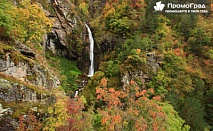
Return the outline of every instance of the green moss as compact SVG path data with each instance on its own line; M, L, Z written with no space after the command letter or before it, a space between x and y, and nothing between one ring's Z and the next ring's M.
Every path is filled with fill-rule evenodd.
M19 62L27 62L31 67L35 65L34 64L35 62L33 60L26 57L19 52L20 51L15 50L15 48L13 46L5 44L4 43L0 41L0 58L6 59L5 58L7 57L5 56L7 52L8 54L9 52L9 55L14 63L17 65Z
M5 54L8 52L14 51L15 50L14 47L11 46L3 43L4 42L0 41L0 58L6 59L5 58Z
M33 102L35 103L29 102L19 102L15 101L11 102L5 102L1 100L0 101L0 102L3 106L4 110L6 108L11 108L13 110L13 114L11 114L11 117L14 118L19 118L22 114L26 114L31 108L36 107L37 107L37 111L41 113L43 113L47 112L47 106L48 106L50 105L38 102Z
M26 78L30 81L35 81L36 80L36 76L35 75L26 76L28 77Z
M14 48L14 47L4 44L0 44L0 48L5 52L8 52L16 50Z

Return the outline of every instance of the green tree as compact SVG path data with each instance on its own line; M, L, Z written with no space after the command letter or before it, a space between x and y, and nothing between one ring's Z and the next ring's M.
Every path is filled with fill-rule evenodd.
M180 116L185 120L188 125L190 125L191 129L191 131L200 130L204 130L204 129L206 125L206 123L204 121L204 116L205 114L203 105L201 105L200 101L198 99L187 97L184 102L183 108L181 110Z
M12 31L14 28L14 19L12 15L12 11L14 10L14 7L13 7L11 2L8 2L7 0L4 0L0 1L0 38L3 39L10 37L11 33L12 35Z
M196 26L196 15L192 14L184 14L186 15L182 15L181 18L180 23L178 27L179 30L177 30L181 33L185 40L189 40L188 39L190 35L191 30Z

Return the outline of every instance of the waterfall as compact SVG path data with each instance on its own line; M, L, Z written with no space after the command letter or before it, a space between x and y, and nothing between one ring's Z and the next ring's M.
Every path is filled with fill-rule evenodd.
M93 50L94 48L94 42L92 34L90 29L86 23L85 25L87 29L89 34L90 48L90 60L91 64L90 64L88 77L92 77L94 74L94 54Z

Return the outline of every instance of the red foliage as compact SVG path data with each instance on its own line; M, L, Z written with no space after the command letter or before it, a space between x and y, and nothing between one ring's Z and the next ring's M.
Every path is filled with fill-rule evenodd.
M27 114L20 116L19 121L18 131L26 131L31 130L36 131L40 131L42 126L41 122L36 117L33 113L33 111L29 111Z

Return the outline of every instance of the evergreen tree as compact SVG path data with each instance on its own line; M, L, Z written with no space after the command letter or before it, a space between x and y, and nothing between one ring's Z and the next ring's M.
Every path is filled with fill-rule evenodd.
M190 130L192 131L196 131L198 130L203 131L206 125L205 121L204 120L204 116L205 114L203 105L202 105L198 99L187 97L184 102L183 108L181 110L180 116L185 120L187 124L189 124L191 128Z

